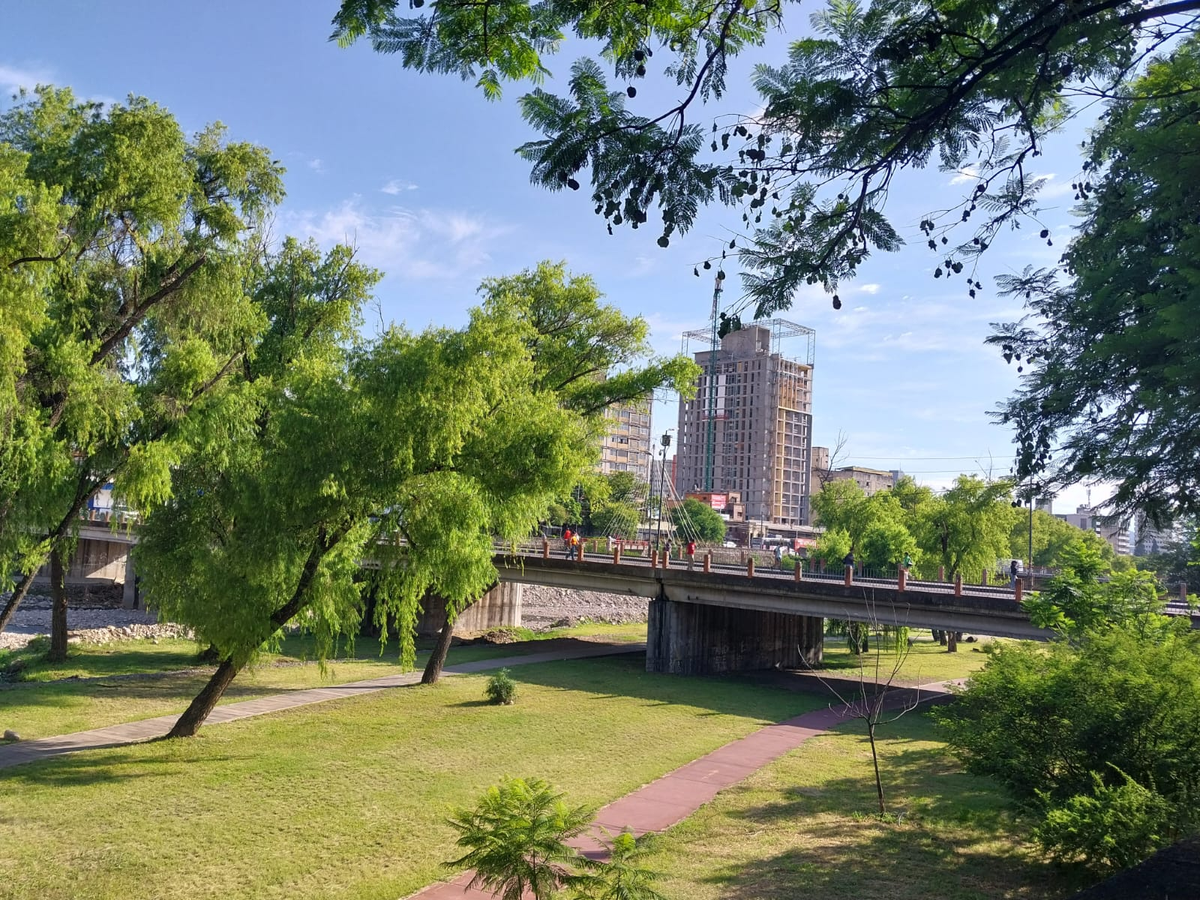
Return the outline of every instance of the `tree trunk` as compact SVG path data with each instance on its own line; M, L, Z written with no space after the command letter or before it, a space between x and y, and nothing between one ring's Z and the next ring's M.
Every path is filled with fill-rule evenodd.
M199 693L169 732L168 737L190 737L195 735L240 669L230 658L223 660L203 690Z
M18 582L0 614L0 634L6 629L20 604L26 596L34 578L36 571L28 573Z
M65 573L60 546L56 543L51 550L50 559L50 582L52 602L50 648L46 658L52 662L64 662L67 657L67 632L68 628L67 615L67 598L65 582Z
M957 644L959 633L950 631L946 633L947 635L947 652L952 653L957 653Z
M868 719L867 726L870 745L872 754L877 792L879 811L882 816L886 813L884 795L879 768L876 744L874 735L875 725Z
M447 609L447 620L438 635L438 640L424 670L421 681L422 684L433 684L437 682L442 672L453 637L454 625L450 620L449 609Z

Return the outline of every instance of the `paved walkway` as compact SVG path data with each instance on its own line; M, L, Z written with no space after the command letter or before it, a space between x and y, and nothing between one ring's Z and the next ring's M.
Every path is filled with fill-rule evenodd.
M724 789L740 782L757 770L844 721L847 717L842 710L829 708L810 712L777 724L767 726L685 765L603 807L598 813L592 832L569 842L590 858L607 858L607 847L600 839L602 827L614 835L628 828L635 836L664 830L684 820ZM410 896L412 900L493 900L495 894L467 887L474 873L468 870L451 881L432 885Z
M716 750L673 771L600 809L590 832L568 842L592 859L606 859L608 854L601 827L614 835L628 828L635 836L662 831L684 820L724 789L735 784L816 736L823 734L850 718L845 709L832 707L806 713L792 719L766 727ZM407 900L495 900L495 895L483 890L468 888L474 872L469 870L452 880L431 885L410 896ZM921 703L948 694L948 685L961 682L936 682L918 688Z
M0 770L62 754L142 742L165 736L179 717L177 713L124 724L52 737L0 745ZM419 684L422 672L415 671L375 679L272 695L258 699L217 706L206 719L205 725L220 724L312 704L358 696L391 688ZM562 660L579 659L645 651L645 643L620 644L581 642L579 647L475 661L446 667L442 673L448 676L477 673L485 670Z

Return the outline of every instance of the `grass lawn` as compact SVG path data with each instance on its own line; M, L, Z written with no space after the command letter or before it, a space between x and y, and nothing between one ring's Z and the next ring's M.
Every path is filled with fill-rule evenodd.
M495 707L482 703L484 676L457 676L431 688L404 688L204 729L197 738L81 753L0 772L0 898L64 898L386 898L394 900L448 874L440 863L454 855L453 832L444 822L451 805L469 803L504 774L544 777L568 792L570 801L600 805L767 723L825 704L818 698L725 680L648 675L639 656L539 664L512 670L519 692L516 705Z
M0 731L11 728L27 740L181 712L206 683L214 668L196 665L196 643L186 640L136 641L115 642L100 646L72 645L68 661L57 665L33 660L20 674L28 680L0 685ZM328 661L324 675L313 660L311 639L303 636L287 637L279 653L266 655L257 666L240 673L222 699L222 704L252 699L270 694L380 677L401 671L397 665L398 651L394 641L380 657L378 641L362 639L339 659ZM519 654L521 649L500 644L453 647L447 664ZM423 665L423 655L418 655L418 666Z
M929 632L913 630L914 642L894 683L909 686L964 678L985 666L988 656L984 649L987 641L1002 640L986 638L977 643L959 642L957 653L947 653L946 648L933 641ZM825 639L823 670L841 677L858 677L860 659L850 652L844 637L827 635ZM894 650L877 651L874 641L869 655L863 654L862 664L868 678L874 678L877 659L879 676L886 678L891 672L895 657Z
M671 900L786 900L816 896L825 900L979 900L1056 897L1068 890L1052 866L1035 858L991 782L964 774L937 739L932 722L923 714L911 714L886 729L887 739L880 744L882 773L890 811L903 815L886 822L878 818L870 751L859 723L811 741L722 794L679 826L651 839L655 851L646 864L666 876L659 889Z

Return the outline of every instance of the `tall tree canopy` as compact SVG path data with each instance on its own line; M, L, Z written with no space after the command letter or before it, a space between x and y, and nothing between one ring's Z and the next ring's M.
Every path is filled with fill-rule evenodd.
M78 100L69 91L43 87L0 116L0 362L0 588L15 588L0 617L2 630L28 589L33 574L51 554L68 555L72 527L91 494L112 479L118 492L142 507L161 501L170 487L169 467L179 459L210 394L221 390L255 341L264 321L242 286L260 251L259 228L266 214L282 196L281 169L260 146L230 142L218 124L188 140L170 113L141 97L108 107ZM65 600L56 596L55 646L65 653Z
M902 242L883 211L891 182L902 170L937 163L952 170L972 166L980 180L922 223L945 276L959 274L1005 224L1034 210L1039 183L1028 170L1045 137L1069 116L1069 98L1121 95L1142 58L1194 28L1200 0L874 0L834 0L812 17L814 36L795 41L784 66L761 66L753 76L764 110L752 116L730 109L704 110L723 99L731 60L798 15L783 3L724 0L595 3L530 0L410 2L407 15L397 0L343 0L334 20L334 38L346 45L366 36L377 51L396 55L406 68L476 80L487 98L499 97L504 81L534 85L519 101L525 120L544 136L519 148L532 165L532 180L552 190L580 188L580 177L590 168L591 203L609 227L644 224L656 206L661 218L660 245L692 225L700 207L713 201L742 207L747 231L741 250L747 290L760 314L789 307L797 285L819 282L832 291L875 249L893 250ZM600 56L575 62L560 96L539 87L568 34L589 40ZM679 102L635 112L637 87L646 78L677 85ZM949 250L947 232L967 222L971 232Z
M496 581L493 540L514 541L530 534L554 499L567 493L597 456L597 422L604 414L593 385L609 383L616 392L660 383L676 370L690 383L692 364L664 360L604 381L604 360L632 363L642 348L636 321L617 321L588 279L571 279L554 266L485 284L486 299L462 330L432 329L417 335L396 327L368 344L356 338L357 314L377 278L341 247L322 257L315 249L290 242L263 268L253 295L270 320L258 352L244 367L220 412L224 430L173 471L175 492L148 521L138 552L149 590L164 613L194 626L222 659L215 675L172 731L177 737L193 734L236 674L291 623L314 630L323 656L338 636L356 633L366 606L364 590L373 594L376 623L384 633L393 621L400 634L403 662L411 664L417 615L429 603L443 604L448 619L426 677L437 678L457 613L483 595ZM551 318L565 290L573 300ZM362 561L373 563L374 576L363 578Z
M1006 289L1025 299L1030 312L1022 322L1000 326L991 341L1026 368L1021 388L1000 411L999 420L1015 425L1019 441L1018 476L1045 471L1060 483L1100 478L1117 483L1114 506L1125 511L1137 507L1160 519L1200 512L1200 363L1195 350L1200 340L1200 218L1200 114L1200 40L1191 38L1149 68L1107 112L1091 143L1090 178L1080 187L1082 223L1059 268L1032 271L1002 280Z

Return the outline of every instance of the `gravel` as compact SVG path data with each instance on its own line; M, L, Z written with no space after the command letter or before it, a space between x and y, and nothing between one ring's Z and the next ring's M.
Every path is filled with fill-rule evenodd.
M153 612L108 608L71 606L68 611L69 640L105 643L120 639L174 637L183 633L183 628L173 624L159 625ZM48 598L30 597L17 610L10 625L0 636L0 649L20 649L37 634L50 634L50 606Z
M647 621L648 599L598 592L589 592L534 585L524 585L522 597L522 618L524 626L534 630L541 630L575 624L582 619L613 624L643 622Z

